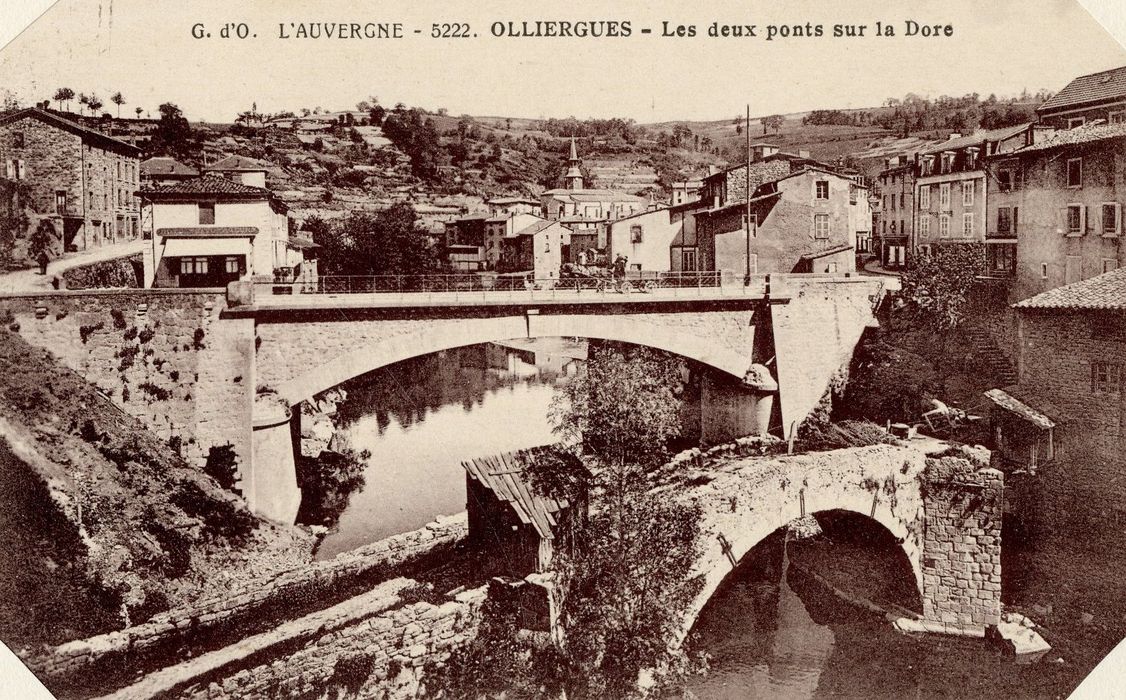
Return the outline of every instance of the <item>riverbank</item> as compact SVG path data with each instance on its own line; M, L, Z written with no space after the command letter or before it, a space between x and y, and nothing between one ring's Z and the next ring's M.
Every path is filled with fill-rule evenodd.
M309 562L314 539L308 532L263 521L249 513L238 496L220 488L214 480L182 461L173 445L163 443L94 388L42 350L31 347L5 325L0 331L0 442L3 448L3 483L0 487L0 507L12 525L2 553L6 570L20 572L7 581L12 588L0 600L0 636L23 656L46 646L135 624L173 606L209 597L240 581L251 581Z

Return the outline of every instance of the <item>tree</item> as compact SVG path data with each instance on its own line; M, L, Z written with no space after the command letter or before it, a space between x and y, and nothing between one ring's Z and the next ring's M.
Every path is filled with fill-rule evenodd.
M533 488L546 495L564 495L581 501L580 491L591 494L590 516L578 522L571 549L559 552L554 565L563 637L559 650L562 673L554 673L570 698L632 697L639 694L638 675L646 669L655 673L659 682L675 681L687 667L682 650L670 648L686 609L699 590L700 582L690 576L698 551L700 510L654 490L651 471L666 460L666 445L679 431L680 363L674 357L642 347L596 346L580 373L560 390L551 412L555 428L565 443L580 445L589 471L576 475L557 468L532 471Z
M86 108L89 102L89 98L84 92L78 95L78 100L80 104L82 109L82 113L85 114Z
M111 102L117 106L117 116L120 120L120 114L121 106L127 102L120 91L113 94L110 98Z
M930 253L917 256L913 266L902 275L902 296L918 322L940 332L944 338L964 321L971 298L971 291L978 278L985 271L985 248L983 243L936 244Z
M775 132L779 131L785 122L785 117L781 115L776 114L764 118L762 121L764 128Z
M141 115L143 111L143 108L138 106L134 109L137 118L140 119Z
M27 184L22 181L16 181L0 178L0 264L5 263L11 260L16 240L25 236L30 223L26 213L24 203L30 194Z
M88 99L87 105L92 115L97 114L98 110L100 110L103 105L103 102L97 96L92 94Z
M61 87L55 92L53 99L65 105L67 111L69 112L69 103L75 96L74 90L66 87Z
M323 274L334 275L418 275L436 272L439 268L439 261L426 236L417 226L417 216L410 204L400 203L375 214L354 212L340 222L330 225L320 221L305 227L313 233L313 240L322 246L320 263Z
M190 155L193 148L193 133L191 127L178 106L172 103L163 103L158 108L160 115L157 125L149 145L149 155L165 155L183 159L190 159Z
M56 231L53 224L48 220L42 219L34 233L29 237L27 254L28 258L34 260L43 252L49 255L51 254L57 239Z

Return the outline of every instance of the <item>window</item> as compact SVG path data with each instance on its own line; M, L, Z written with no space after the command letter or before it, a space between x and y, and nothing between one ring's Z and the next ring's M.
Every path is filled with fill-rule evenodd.
M950 217L945 214L939 215L939 236L942 238L948 238L950 234Z
M1048 263L1041 263L1040 270L1040 277L1045 280L1048 279Z
M1118 268L1118 263L1117 259L1107 258L1102 260L1102 272L1104 273L1112 271Z
M1085 125L1086 122L1085 117L1078 117L1074 118L1069 118L1067 122L1067 129L1073 129Z
M973 181L964 181L962 184L962 202L964 207L970 207L974 205L975 193L975 186Z
M215 202L201 202L198 204L199 218L199 224L204 225L211 225L215 223Z
M1116 112L1110 112L1108 115L1108 123L1113 124L1126 123L1126 111L1118 111Z
M920 187L919 194L919 205L922 210L930 210L930 185L924 185Z
M225 268L225 272L229 274L238 274L240 266L238 257L232 256L226 257L224 262Z
M6 175L8 179L15 180L23 180L27 178L27 173L25 161L21 159L11 159L6 162Z
M825 239L829 238L830 232L830 220L828 214L814 214L814 239Z
M940 210L949 210L951 206L951 187L950 183L944 183L940 185L940 202L939 206Z
M1086 207L1081 204L1069 204L1066 209L1066 227L1067 235L1072 236L1083 236L1086 230Z
M14 132L11 136L11 146L14 148L23 148L25 144L25 137L23 132Z
M1010 276L1015 272L1016 244L994 244L987 246L987 262L990 273L994 276Z
M1067 187L1072 188L1077 188L1082 186L1082 158L1068 159L1066 168Z
M1082 258L1079 256L1072 256L1070 255L1065 257L1065 284L1071 284L1082 280Z
M930 232L930 217L924 215L919 222L919 233L921 238L929 238Z
M971 148L966 151L965 161L966 165L965 170L972 170L976 169L977 149L973 149Z
M999 191L1004 192L1008 192L1014 189L1014 175L1013 170L1007 168L1005 169L1000 169L997 176Z
M819 200L825 200L829 199L829 185L828 181L822 181L815 181L815 198Z
M643 240L643 227L640 225L631 225L630 230L630 237L631 243L641 243Z
M67 213L67 193L63 190L57 190L55 193L55 207L56 213L61 214Z
M904 194L900 192L899 197L899 208L904 208Z
M681 269L684 271L696 271L697 267L697 251L694 249L683 249L681 252Z
M1102 212L1102 221L1101 230L1103 236L1115 236L1119 235L1121 222L1120 207L1119 203L1104 203L1101 208Z
M974 213L963 213L963 221L962 236L968 238L972 238L974 234Z
M1102 361L1096 361L1092 363L1092 391L1100 393L1117 393L1119 389L1121 374L1121 364Z
M997 214L997 234L1010 234L1012 231L1012 209L1009 207L999 207Z
M208 258L204 257L182 257L180 260L180 275L201 274L208 274Z

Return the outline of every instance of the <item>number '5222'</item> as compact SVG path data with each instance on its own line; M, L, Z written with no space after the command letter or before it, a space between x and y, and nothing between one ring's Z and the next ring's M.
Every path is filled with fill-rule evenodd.
M470 25L466 23L448 23L438 24L432 24L431 35L432 38L468 38L472 35L470 29Z

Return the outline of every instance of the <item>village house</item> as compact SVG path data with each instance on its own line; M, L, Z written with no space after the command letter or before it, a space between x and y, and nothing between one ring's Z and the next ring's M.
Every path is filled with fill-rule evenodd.
M710 208L695 212L695 233L698 238L698 263L701 270L715 270L741 277L747 274L779 272L847 272L855 270L855 245L858 230L870 231L871 218L866 189L847 177L825 170L794 166L788 158L754 161L748 166L735 166L706 178L702 203ZM750 177L750 220L747 216L748 173Z
M453 270L465 272L473 272L486 269L486 223L490 217L485 214L461 216L446 223L444 240L448 263Z
M265 188L267 184L267 174L274 166L260 160L243 156L231 155L204 167L205 172L218 174L240 183L254 187Z
M504 239L512 236L531 225L544 219L534 213L523 211L502 209L485 220L485 230L484 249L485 269L496 270L500 260Z
M883 267L893 269L905 267L913 229L913 217L915 198L915 168L905 157L897 156L885 160L885 167L877 177L878 200L879 212L875 224L875 237L878 241L877 251Z
M693 212L700 207L697 200L691 200L678 206L671 206L639 213L608 223L608 257L611 262L621 256L627 259L627 269L634 271L656 271L693 272L699 269L698 257L699 248L696 236L696 222ZM572 247L573 251L577 242L572 236Z
M1071 129L1094 122L1113 124L1126 122L1126 66L1078 77L1073 80L1058 93L1043 103L1036 111L1039 124L1044 127L1059 129Z
M548 220L540 220L519 231L514 235L503 239L501 256L498 266L498 271L504 273L532 273L532 277L538 281L547 281L559 278L561 265L568 261L571 242L571 230L558 221Z
M677 206L699 200L703 187L703 183L702 179L693 179L691 180L675 182L671 184L670 206Z
M139 151L136 147L38 108L29 108L0 118L0 158L6 179L23 183L28 190L23 205L29 217L29 231L48 225L57 244L51 255L67 251L87 250L137 238L140 233L140 214L136 193L140 185Z
M1126 281L1126 267L1047 291L1015 304L1017 327L1016 355L1019 379L1017 385L988 391L985 395L995 404L991 415L995 451L1007 473L1033 477L1041 483L1029 485L1041 494L1037 505L1064 512L1068 522L1084 513L1102 522L1121 522L1126 513Z
M222 287L231 281L255 276L273 279L275 270L294 267L295 258L289 239L289 222L286 207L267 190L243 184L215 174L207 174L199 178L144 190L141 193L153 231L151 243L143 252L145 287ZM303 262L312 248L296 243Z
M542 211L541 203L537 200L524 197L495 197L486 201L490 214L495 217L518 214L529 214L540 215Z
M1029 123L1015 126L979 132L969 136L952 135L947 141L931 146L916 155L914 212L912 250L924 252L933 244L979 242L985 241L987 190L985 163L988 157L1014 151L1030 143L1032 131Z
M989 192L987 244L987 263L990 276L1008 280L1007 298L1011 303L1053 288L1083 280L1117 268L1122 258L1120 243L1123 230L1123 206L1126 201L1126 123L1090 124L1069 130L1036 133L1036 142L1007 155L989 158Z
M152 157L140 163L140 181L143 186L153 187L173 184L200 176L199 171L171 157Z

